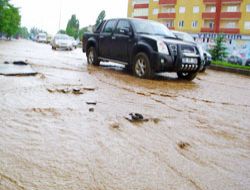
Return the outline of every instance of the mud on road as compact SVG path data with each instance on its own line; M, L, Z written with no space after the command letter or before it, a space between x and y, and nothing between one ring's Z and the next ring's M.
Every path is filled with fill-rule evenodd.
M213 190L218 189L236 190L250 189L250 92L249 77L208 70L205 74L201 74L192 82L179 81L174 74L157 76L155 80L140 80L129 75L121 67L114 64L102 64L101 68L87 65L85 55L78 49L71 52L59 51L52 51L49 45L20 40L9 42L0 41L0 62L16 60L27 60L39 74L35 76L20 77L16 76L0 76L0 190L7 190L103 190L107 189L122 190L134 189L161 190L190 190ZM127 119L130 113L141 113L146 121L132 122Z

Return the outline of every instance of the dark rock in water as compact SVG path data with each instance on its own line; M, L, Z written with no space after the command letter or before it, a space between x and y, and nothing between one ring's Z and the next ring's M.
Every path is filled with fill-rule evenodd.
M179 142L178 145L179 148L182 149L186 149L191 146L190 145L190 144L186 142Z
M9 76L33 76L37 74L39 74L34 70L33 70L32 66L24 62L9 62L5 61L4 64L0 64L0 75Z
M96 105L98 103L96 102L86 102L87 105Z
M89 112L94 112L94 108L89 108Z
M126 117L124 118L131 122L148 122L149 120L148 119L144 119L143 115L138 113L130 113L129 116L131 117Z
M131 116L132 120L143 120L144 118L142 114L136 113L130 113L129 115Z
M13 64L16 65L27 65L29 64L23 61L14 61Z

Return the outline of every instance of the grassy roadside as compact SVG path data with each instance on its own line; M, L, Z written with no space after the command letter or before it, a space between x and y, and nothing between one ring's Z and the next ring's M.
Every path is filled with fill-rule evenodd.
M245 70L249 70L250 72L250 66L244 66L233 64L223 61L212 61L212 63L213 65L225 67L232 68Z

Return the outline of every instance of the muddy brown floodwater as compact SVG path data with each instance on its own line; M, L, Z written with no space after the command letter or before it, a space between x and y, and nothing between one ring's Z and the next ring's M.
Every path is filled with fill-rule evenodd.
M20 40L9 42L0 41L0 62L18 60L27 60L39 74L35 76L14 76L10 77L0 76L0 190L176 190L246 190L250 188L250 78L238 75L208 70L205 74L201 74L192 82L179 81L174 74L157 76L155 80L141 80L129 75L119 66L107 63L99 68L87 65L85 55L78 49L71 52L67 51L53 51L49 45ZM130 113L141 113L146 120L131 123L128 118Z

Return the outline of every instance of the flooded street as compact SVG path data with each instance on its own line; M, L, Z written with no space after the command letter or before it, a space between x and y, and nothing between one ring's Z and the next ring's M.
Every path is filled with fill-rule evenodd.
M5 61L26 60L39 73L35 76L0 76L0 190L153 190L217 190L221 189L234 190L248 190L250 185L250 77L208 70L206 73L200 74L193 82L179 81L175 74L157 76L154 80L142 80L129 75L121 66L108 63L103 64L99 67L87 65L86 56L82 52L80 48L72 51L53 51L49 45L20 40L9 42L0 41L0 65ZM139 122L132 122L127 119L130 113L141 113L147 120Z

